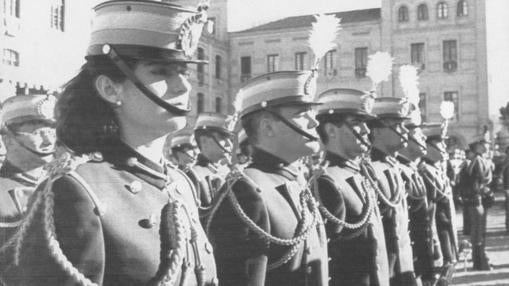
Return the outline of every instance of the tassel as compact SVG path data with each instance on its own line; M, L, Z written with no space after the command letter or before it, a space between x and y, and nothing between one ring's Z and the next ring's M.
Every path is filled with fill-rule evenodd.
M373 85L372 89L375 90L379 83L383 81L387 81L392 71L393 59L389 53L385 52L377 52L369 56L367 68L367 75L371 80Z
M404 65L400 67L399 76L400 85L406 98L407 98L408 102L412 104L416 107L418 106L420 100L419 96L418 81L418 76L416 67L409 65Z
M333 49L337 45L336 41L338 33L341 28L340 19L336 18L335 15L315 15L315 19L316 21L312 23L312 28L309 33L308 44L313 53L314 57L314 64L313 69L318 69L319 63L322 57L329 51Z

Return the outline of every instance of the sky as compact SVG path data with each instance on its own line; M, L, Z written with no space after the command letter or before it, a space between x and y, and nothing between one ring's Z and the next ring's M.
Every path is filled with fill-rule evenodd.
M290 0L228 0L228 27L229 31L236 31L246 29L258 25L289 16L304 15L325 12L333 12L381 7L381 0Z

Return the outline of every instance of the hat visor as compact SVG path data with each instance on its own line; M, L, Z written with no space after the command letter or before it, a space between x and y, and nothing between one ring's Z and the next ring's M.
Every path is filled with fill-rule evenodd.
M113 44L109 46L114 49L115 49L116 53L122 57L125 57L138 60L171 63L185 63L204 64L208 64L208 61L199 59L194 59L190 56L186 56L182 50L146 46L134 45ZM94 45L88 48L88 56L101 55L105 55L103 51L105 45Z
M372 114L366 112L362 110L357 109L341 108L332 108L330 109L324 109L319 111L317 115L324 115L329 114L334 115L332 114L343 115L349 115L356 116L360 118L365 120L369 120L376 119L376 116Z

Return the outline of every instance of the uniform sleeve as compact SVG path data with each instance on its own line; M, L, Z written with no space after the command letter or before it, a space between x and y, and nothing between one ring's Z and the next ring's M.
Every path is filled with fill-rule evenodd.
M54 249L51 248L47 238L51 232L52 227L45 227L44 221L49 222L51 206L46 200L36 206L34 218L24 237L23 247L21 253L19 266L13 269L8 280L12 281L12 285L38 286L79 285L84 285L71 277L72 272L78 272L91 281L99 285L103 284L105 257L105 249L102 228L99 216L94 211L95 207L83 186L74 179L68 176L64 176L53 183L51 191L54 195L53 208L54 232L57 243L52 243ZM44 182L35 193L39 193L43 191L45 184Z
M215 250L216 262L218 270L218 277L222 286L235 286L239 285L258 286L263 286L265 283L265 276L267 271L268 253L268 244L259 236L234 212L233 207L227 197L213 220L211 227L211 239L214 244ZM245 181L239 181L233 187L233 192L240 206L248 217L262 229L266 232L270 233L269 219L265 205L260 195L256 189Z
M346 210L345 205L344 198L340 190L336 186L332 180L332 179L327 176L321 176L317 181L317 186L318 190L314 190L319 192L320 200L322 201L318 202L323 205L330 213L340 220L344 221L346 216ZM327 236L332 237L340 233L342 229L342 225L330 224L326 224Z

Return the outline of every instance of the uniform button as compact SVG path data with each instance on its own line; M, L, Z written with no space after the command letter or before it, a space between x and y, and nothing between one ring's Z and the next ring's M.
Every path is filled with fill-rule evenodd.
M414 241L411 241L410 245L411 244L413 246L415 244Z
M330 243L330 238L328 238L327 241L327 243Z
M128 186L129 191L134 194L135 194L139 193L142 189L142 183L140 181L134 180L136 181L132 181Z
M331 281L332 278L330 277L328 277L328 281Z
M311 274L312 272L312 267L310 266L308 266L306 270L307 275L308 274Z
M331 257L328 257L328 258L329 263L332 259Z
M218 284L218 280L215 276L211 281L211 283L213 286L217 286Z
M375 269L376 267L376 271L379 271L380 270L380 266L379 263L377 263Z

